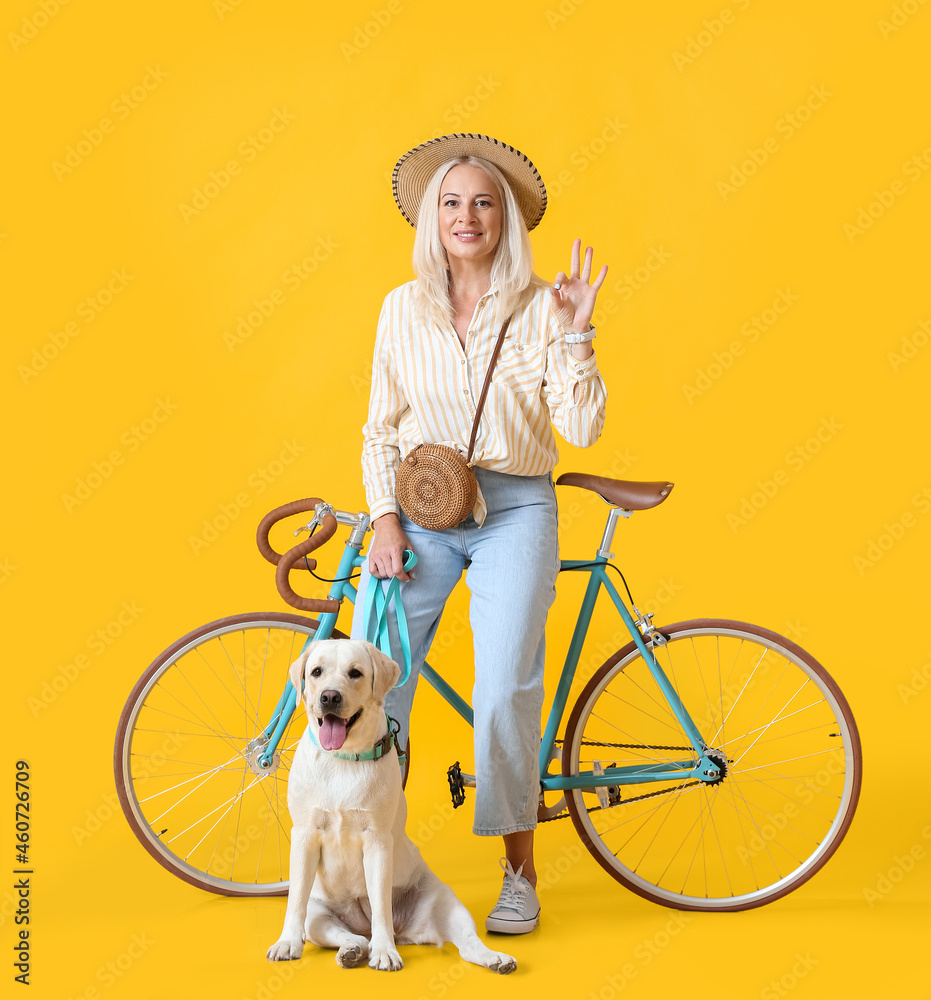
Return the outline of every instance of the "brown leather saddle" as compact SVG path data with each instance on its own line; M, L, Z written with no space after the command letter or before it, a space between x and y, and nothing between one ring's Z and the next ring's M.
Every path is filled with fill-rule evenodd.
M666 481L654 482L627 481L581 473L564 473L558 477L555 484L575 486L595 492L608 503L627 511L644 510L660 505L668 496L675 484Z

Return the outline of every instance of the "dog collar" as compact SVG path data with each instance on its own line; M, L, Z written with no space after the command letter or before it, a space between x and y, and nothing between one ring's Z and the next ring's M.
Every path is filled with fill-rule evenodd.
M349 754L334 750L325 752L340 759L355 761L377 760L386 755L392 746L398 746L397 735L400 724L386 713L386 719L388 723L388 733L370 749L359 753ZM311 741L314 745L321 749L312 731L308 725L307 732ZM398 748L398 756L399 762L402 767L406 764L406 755Z

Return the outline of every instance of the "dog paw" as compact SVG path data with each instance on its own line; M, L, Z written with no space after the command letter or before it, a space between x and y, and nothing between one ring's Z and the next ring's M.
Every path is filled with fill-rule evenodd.
M291 939L283 937L267 950L267 958L271 961L282 961L295 960L300 958L303 950L304 943L302 939Z
M386 971L397 971L403 968L403 962L400 956L396 950L392 948L377 952L373 952L369 959L369 966L374 969Z
M357 944L342 946L338 951L335 959L337 964L343 968L352 968L364 963L368 955L366 949Z
M503 975L508 974L516 970L517 965L516 961L513 957L503 953L492 953L487 965L489 969Z

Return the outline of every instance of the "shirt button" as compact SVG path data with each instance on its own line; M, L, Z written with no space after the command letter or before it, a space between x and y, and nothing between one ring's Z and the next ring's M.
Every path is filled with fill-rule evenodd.
M521 352L523 351L524 347L524 345L522 344L518 344L517 346L517 350Z
M465 365L466 363L465 359L461 359L460 363L461 365Z

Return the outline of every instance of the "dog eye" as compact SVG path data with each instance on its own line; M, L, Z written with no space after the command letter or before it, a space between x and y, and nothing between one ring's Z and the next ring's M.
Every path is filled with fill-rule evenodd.
M348 676L352 679L356 679L363 676L362 672L356 668L352 668L349 672Z
M322 669L319 665L311 671L311 677L319 677L322 673Z

